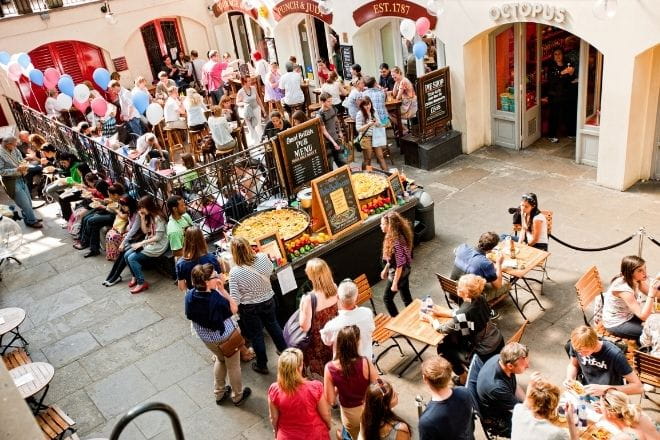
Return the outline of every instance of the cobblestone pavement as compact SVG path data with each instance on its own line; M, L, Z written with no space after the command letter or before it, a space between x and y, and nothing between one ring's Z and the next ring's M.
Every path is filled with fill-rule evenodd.
M111 265L101 257L82 259L82 253L73 249L68 234L55 223L55 204L39 210L47 226L41 231L26 230L21 267L12 263L4 272L4 281L0 283L0 307L17 306L25 309L29 315L22 329L34 360L51 362L57 369L47 400L62 407L77 423L81 438L107 437L119 416L138 403L152 401L166 402L175 408L183 422L186 439L263 439L272 437L267 413L266 388L275 378L275 352L270 352L271 375L263 377L243 368L244 382L255 392L243 407L216 406L212 394L211 354L191 333L183 312L182 296L171 281L152 271L146 274L152 288L139 295L130 295L125 283L109 288L100 286ZM453 262L452 248L463 242L474 243L482 231L506 232L511 226L507 208L517 205L522 193L530 191L539 194L540 208L554 211L553 234L576 246L595 247L615 243L645 225L651 235L660 236L660 184L644 182L623 193L595 185L596 169L575 164L557 147L542 147L519 152L489 146L430 172L400 166L406 174L424 185L435 201L436 238L416 248L411 288L415 297L431 294L436 303L443 300L433 272L448 273ZM582 322L572 285L587 268L596 263L605 280L617 273L621 256L637 252L637 238L617 249L594 253L575 252L554 242L550 243L549 276L541 300L547 309L544 313L532 302L524 310L532 322L522 341L531 347L531 370L539 370L558 383L562 381L567 359L562 347L572 328ZM427 396L416 364L400 380L395 373L404 360L393 350L382 359L386 379L393 382L401 397L397 411L409 421L416 421L415 394ZM129 426L121 440L174 438L163 415L145 415ZM498 321L506 338L523 322L522 318L508 301L498 308L502 318ZM646 239L643 250L650 275L660 271L660 249ZM379 298L384 287L380 284L373 288ZM528 375L523 375L521 382L526 383ZM645 407L654 406L646 399ZM385 310L379 301L376 308ZM651 414L657 417L657 406Z

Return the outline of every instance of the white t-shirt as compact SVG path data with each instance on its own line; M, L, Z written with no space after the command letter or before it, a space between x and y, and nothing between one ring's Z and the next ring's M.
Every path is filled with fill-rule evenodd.
M524 404L517 404L513 409L511 440L527 440L531 439L538 440L569 440L570 437L567 429L556 426L547 420L539 419L535 417L530 409Z
M267 76L270 70L269 65L267 61L263 59L261 59L255 63L255 70L257 74L261 77L263 84L267 84Z
M164 110L164 116L165 122L171 122L178 121L180 117L179 109L180 103L179 101L169 96L165 103Z
M233 140L231 133L231 129L227 120L224 116L218 117L212 116L208 119L208 123L211 134L214 141L217 146L225 145L229 143Z
M304 102L304 95L301 88L301 84L302 80L300 74L295 72L288 72L280 77L279 88L285 90L285 95L281 100L284 104L291 105L300 104Z
M372 341L372 336L375 326L372 309L364 307L357 307L352 310L338 310L338 316L327 322L320 332L322 340L326 345L334 345L338 332L344 327L350 325L357 325L360 330L360 343L359 350L360 354L368 359L372 360L373 356Z
M635 292L625 281L623 277L617 277L610 285L608 289L603 295L604 303L603 302L602 318L603 324L605 328L611 328L622 324L633 318L634 314L623 299L614 295L613 292L631 292L635 297Z
M199 105L193 106L187 98L184 102L184 106L186 110L187 114L187 118L188 126L192 126L199 125L206 123L206 117L204 112L206 111L206 107L203 103Z
M541 232L540 232L538 241L536 242L539 244L548 244L548 226L546 217L541 213L539 213L533 218L532 222L539 220L542 222ZM528 244L532 239L533 235L526 227L525 222L525 218L523 215L522 222L523 222L522 226L525 231Z
M340 85L338 81L336 81L331 84L329 83L324 83L321 87L321 91L330 94L332 97L332 104L337 105L341 104L341 98Z

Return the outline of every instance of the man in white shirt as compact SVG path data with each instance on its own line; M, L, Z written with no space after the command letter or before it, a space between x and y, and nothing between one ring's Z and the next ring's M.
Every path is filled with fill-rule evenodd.
M288 72L281 76L279 84L279 88L284 90L285 94L281 101L284 105L287 112L291 115L293 106L303 104L305 99L301 86L302 82L300 66L295 66L287 64L286 68Z
M121 118L127 125L130 132L140 136L142 135L144 131L141 123L140 114L134 105L131 92L127 89L121 86L119 82L115 80L111 80L108 85L108 88L114 90L119 98L119 103Z
M166 128L173 129L186 129L187 127L186 120L181 118L181 116L185 115L185 109L179 99L178 88L176 86L168 88L168 97L164 107L164 117L166 125Z
M323 342L327 345L335 345L337 334L344 326L357 325L360 330L360 354L368 359L373 359L372 340L372 336L375 326L371 309L364 307L360 307L356 305L358 293L357 285L351 280L345 280L340 283L337 291L338 297L338 316L327 322L321 331L321 337Z

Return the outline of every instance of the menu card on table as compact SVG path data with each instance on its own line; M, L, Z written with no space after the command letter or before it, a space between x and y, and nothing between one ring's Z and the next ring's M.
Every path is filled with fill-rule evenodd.
M20 387L24 385L33 381L34 380L34 376L30 373L26 373L26 374L20 376L14 379L14 384L15 382L16 387Z

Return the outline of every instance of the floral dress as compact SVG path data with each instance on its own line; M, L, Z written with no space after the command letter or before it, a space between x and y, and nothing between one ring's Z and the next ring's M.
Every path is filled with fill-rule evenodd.
M107 232L105 237L106 243L106 258L110 261L115 261L120 252L119 248L123 240L126 233L128 222L128 215L116 215L112 228Z
M310 338L310 343L307 348L303 351L304 366L303 371L308 378L313 375L317 375L323 378L325 364L332 359L333 351L332 346L325 345L321 339L320 331L325 325L329 321L337 316L338 310L337 303L322 310L317 310L312 320L309 332Z
M407 78L403 77L399 82L395 83L393 90L394 96L398 96L399 91L401 91L401 98L402 102L401 107L401 118L407 119L415 117L418 107L413 85Z

